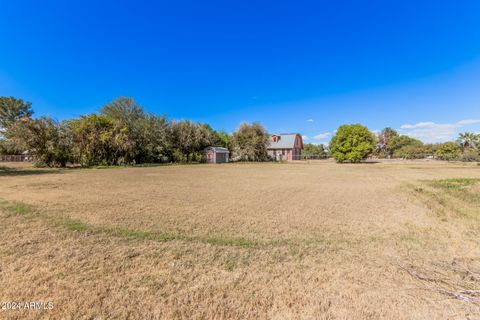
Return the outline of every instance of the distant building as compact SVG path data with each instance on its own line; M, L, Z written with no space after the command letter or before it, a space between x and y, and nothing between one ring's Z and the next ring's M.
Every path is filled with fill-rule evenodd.
M275 134L271 135L268 147L267 148L268 154L273 158L279 161L284 160L290 161L295 160L300 160L303 147L303 142L301 134L291 133L293 134Z
M211 146L204 149L205 158L207 163L228 163L229 159L229 151L227 148L221 147L215 147Z

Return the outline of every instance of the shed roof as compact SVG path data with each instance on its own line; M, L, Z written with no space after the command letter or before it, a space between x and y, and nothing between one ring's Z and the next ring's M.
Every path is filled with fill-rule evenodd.
M281 138L276 142L275 142L271 140L269 142L268 149L285 149L294 148L296 136L300 134L293 133L289 133L287 134L274 134L271 136L278 136Z
M205 148L205 150L210 150L208 149L212 150L217 153L229 153L229 150L227 148L221 147L210 146L210 147Z

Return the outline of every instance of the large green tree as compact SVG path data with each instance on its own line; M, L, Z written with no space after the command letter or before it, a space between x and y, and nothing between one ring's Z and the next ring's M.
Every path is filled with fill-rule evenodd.
M254 161L264 161L268 160L267 148L269 139L269 135L261 124L257 123L250 124L246 123L242 123L238 129L233 134L232 143L234 158L237 158L241 160Z
M331 139L329 147L330 152L337 162L343 163L344 162L359 162L365 159L373 152L375 145L375 136L368 129L368 128L360 124L353 124L349 125L343 125L338 128L335 136Z

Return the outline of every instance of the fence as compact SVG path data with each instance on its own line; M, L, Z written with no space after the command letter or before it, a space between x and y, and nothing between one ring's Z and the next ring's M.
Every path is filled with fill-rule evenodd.
M22 162L31 161L29 157L26 155L0 155L0 162Z
M293 155L292 158L294 160L312 160L316 159L318 160L322 159L326 159L329 157L325 155L305 155L301 154L303 155Z

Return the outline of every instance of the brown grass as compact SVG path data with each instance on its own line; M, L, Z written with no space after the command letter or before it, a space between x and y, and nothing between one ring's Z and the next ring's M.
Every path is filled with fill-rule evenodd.
M392 162L358 165L338 165L325 160L289 164L242 164L174 166L112 169L37 169L8 165L0 169L0 216L2 223L0 238L0 301L54 301L54 309L46 311L0 311L0 318L34 318L229 319L385 319L434 319L480 317L480 221L479 190L480 166L458 164L411 162Z

